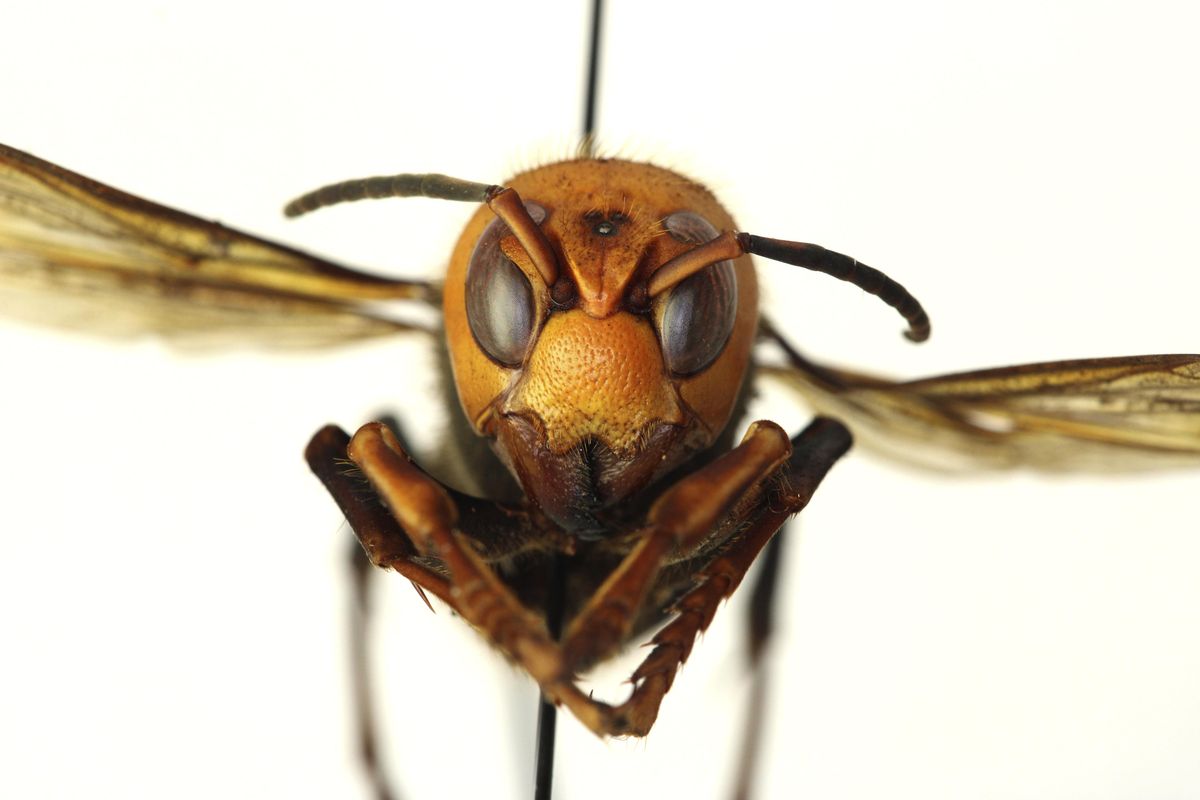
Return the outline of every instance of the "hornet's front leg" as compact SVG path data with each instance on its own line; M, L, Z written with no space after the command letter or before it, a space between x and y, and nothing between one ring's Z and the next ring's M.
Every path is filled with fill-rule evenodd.
M604 735L645 735L654 723L661 703L672 684L678 667L686 661L697 635L709 626L720 602L732 594L764 546L790 516L804 508L831 467L852 444L848 430L836 420L819 418L789 442L774 423L752 425L739 447L668 489L648 512L648 538L631 552L573 622L563 643L569 669L580 652L591 656L611 645L620 631L628 631L650 583L668 554L698 546L715 530L728 532L715 557L697 573L695 586L674 604L675 617L653 638L654 649L630 678L635 688L626 702L616 706L596 701L566 682L552 688L542 687L553 699L564 704L594 732Z
M344 451L374 488L374 495L363 495L361 484L355 497L333 492L373 563L392 568L441 598L540 683L554 681L561 673L561 655L542 618L525 608L489 565L486 555L500 557L506 553L486 553L486 542L495 537L476 538L469 535L470 529L508 527L511 552L530 548L553 549L557 541L549 534L538 531L518 514L505 518L503 508L485 501L465 502L414 464L394 434L379 422L361 427ZM317 474L334 490L320 470ZM376 495L387 507L379 506Z

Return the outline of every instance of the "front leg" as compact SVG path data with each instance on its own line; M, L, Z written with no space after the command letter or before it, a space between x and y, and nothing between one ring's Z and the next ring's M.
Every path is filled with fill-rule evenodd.
M379 567L393 569L406 577L422 592L428 591L453 608L457 606L451 595L449 582L442 575L415 561L417 550L395 519L378 501L374 493L366 491L360 479L351 475L346 454L351 438L338 427L329 424L314 435L305 450L305 457L310 468L330 493L372 564Z
M448 589L450 605L541 684L558 680L562 675L560 650L548 632L544 620L524 607L459 529L459 509L448 490L414 465L393 433L384 424L372 423L362 427L350 442L347 454L361 470L421 555L444 565L449 574Z
M709 626L721 601L732 594L761 550L789 517L805 507L832 465L848 450L852 440L848 430L837 421L820 417L792 440L792 451L782 466L758 481L763 490L750 505L736 504L728 521L737 532L713 560L698 572L695 586L674 605L675 618L653 638L654 649L633 674L634 689L627 701L615 706L594 700L571 685L563 684L548 692L555 701L563 703L594 732L603 735L645 735L654 723L663 698L669 690L679 667L687 660L697 635ZM661 498L664 508L675 506L678 500L696 496L691 489L706 486L705 470L676 484L678 488L697 478L671 500ZM725 456L738 461L754 460L737 454L741 446ZM629 558L636 561L639 551L635 550Z
M336 498L374 564L393 568L445 601L533 677L551 701L564 704L589 728L601 735L644 735L649 729L680 665L686 660L696 635L708 626L720 601L734 590L757 555L787 517L803 508L832 464L849 448L850 434L834 420L819 419L789 443L776 424L753 425L741 446L670 488L647 513L647 535L600 588L568 632L566 652L551 638L544 620L526 609L500 580L468 533L472 527L508 527L513 542L529 540L539 549L553 549L562 543L551 533L527 529L485 501L466 503L414 465L389 429L379 424L367 425L356 434L347 451L388 508L348 475L336 453L345 451L346 434L331 427L316 435L309 449L309 462ZM696 572L696 585L674 605L675 618L654 638L655 648L632 677L635 689L626 703L615 706L593 700L574 685L573 669L596 653L606 653L622 642L662 564L715 552L715 556Z
M681 560L699 548L739 501L743 501L767 479L791 453L791 447L785 432L774 422L756 422L750 426L738 447L677 482L662 494L647 513L642 539L600 587L572 622L565 634L562 645L568 667L572 669L599 661L613 652L626 640L648 592L668 559Z

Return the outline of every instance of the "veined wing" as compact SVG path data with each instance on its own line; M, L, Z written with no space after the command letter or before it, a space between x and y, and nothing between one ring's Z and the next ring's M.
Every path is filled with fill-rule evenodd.
M417 328L377 309L382 302L396 299L435 301L437 292L431 284L384 278L348 269L292 248L277 244L127 194L12 148L0 145L0 314L95 333L125 336L153 332L192 344L235 341L281 347L316 346Z
M1158 355L1051 362L966 372L905 382L897 382L812 364L771 333L788 353L788 366L763 368L803 394L817 410L844 419L863 442L896 457L937 468L1030 466L1056 470L1118 470L1200 463L1200 355Z

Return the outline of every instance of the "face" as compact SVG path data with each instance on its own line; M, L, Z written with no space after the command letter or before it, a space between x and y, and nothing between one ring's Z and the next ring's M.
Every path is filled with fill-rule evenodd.
M446 281L444 305L448 342L461 404L475 431L491 438L498 454L537 505L561 527L585 538L599 535L616 506L714 442L728 422L743 381L757 321L757 286L748 257L714 264L657 296L648 296L646 282L658 265L735 227L731 218L705 188L674 172L642 164L609 160L553 164L519 175L506 184L517 191L555 251L558 277L550 287L504 222L485 207L470 221L457 245Z

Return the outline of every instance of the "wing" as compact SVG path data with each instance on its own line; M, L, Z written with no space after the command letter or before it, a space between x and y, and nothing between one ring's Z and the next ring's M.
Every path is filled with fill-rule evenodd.
M1052 470L1117 470L1200 463L1200 355L1162 355L1052 362L966 372L900 383L823 366L807 361L770 329L765 334L779 343L787 354L787 366L763 368L801 393L819 411L844 419L863 442L899 459L937 468L1032 466Z
M315 346L421 328L385 314L382 304L397 299L436 302L437 288L425 283L382 278L342 267L305 253L137 198L12 148L0 145L0 315L119 337L153 332L189 344L238 342L275 346Z

